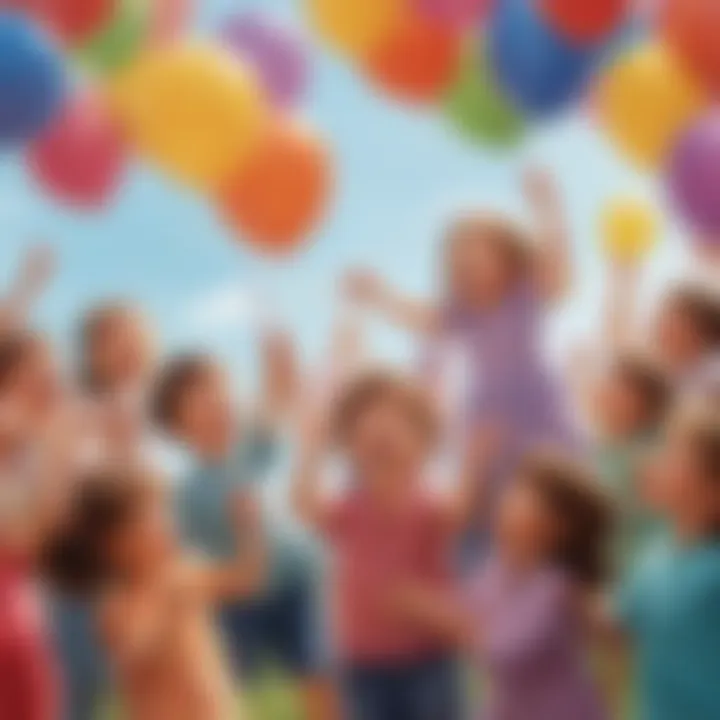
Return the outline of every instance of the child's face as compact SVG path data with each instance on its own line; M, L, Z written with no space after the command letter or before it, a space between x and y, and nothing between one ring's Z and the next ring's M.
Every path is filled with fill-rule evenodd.
M703 478L689 440L680 428L671 428L665 443L648 460L644 466L641 476L641 492L644 502L654 511L673 522L699 529L713 525L716 518L720 518L720 494L714 484Z
M467 231L460 231L452 241L449 254L448 283L451 296L462 305L471 308L481 308L499 300L507 287L510 274L506 257L492 238L481 237L484 231L478 229L471 234Z
M693 361L704 352L702 343L692 322L684 310L671 300L667 300L662 306L655 323L655 343L661 355L671 367L680 368Z
M501 501L497 520L496 531L500 552L512 558L527 560L544 556L554 542L557 531L547 508L539 494L523 478L518 478L506 491Z
M147 379L155 364L156 349L153 342L151 330L144 319L132 313L122 313L111 319L98 335L91 347L90 367L103 386L111 390L141 384Z
M384 484L395 482L406 482L415 480L420 474L429 451L427 439L419 428L401 407L390 399L378 400L365 408L355 421L347 445L347 450L353 464L362 479L370 485L376 480Z
M176 547L176 534L166 495L160 488L149 492L142 506L130 521L110 539L108 550L109 560L119 575L129 577L146 576L162 565L173 553Z
M236 425L229 380L219 368L209 367L205 373L186 389L179 407L177 423L178 434L189 446L197 451L222 451L232 443Z
M647 407L640 393L616 370L610 369L598 380L593 398L594 420L600 433L608 437L618 439L626 438L634 435L645 427L648 414Z

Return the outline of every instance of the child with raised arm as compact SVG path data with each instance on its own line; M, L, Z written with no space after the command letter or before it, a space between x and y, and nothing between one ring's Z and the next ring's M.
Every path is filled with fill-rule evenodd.
M67 516L44 546L44 565L47 578L65 592L92 601L102 640L108 656L127 720L232 720L237 717L237 705L232 682L214 634L212 609L229 598L253 595L262 584L265 567L265 554L259 515L249 497L227 509L237 528L236 555L220 563L211 563L186 555L175 533L168 498L155 479L140 471L112 469L94 473L79 480Z
M158 376L152 405L156 423L193 455L195 468L177 487L176 506L184 539L213 558L222 559L233 550L233 534L228 509L238 492L262 492L262 483L281 454L281 420L295 406L296 372L293 348L286 336L274 333L263 338L264 389L257 409L240 408L235 402L227 374L213 359L203 356L183 356L169 360ZM251 598L223 605L218 616L236 667L253 689L261 690L269 664L287 676L298 693L303 711L311 720L334 718L333 692L323 651L316 598L317 569L313 552L276 519L268 519L269 570L266 584Z
M467 508L467 481L448 497L434 494L428 485L428 464L439 436L434 406L424 392L411 381L386 372L364 374L349 383L330 407L310 403L302 431L302 445L293 487L293 504L298 516L327 540L332 559L332 604L347 716L355 720L454 720L462 715L454 644L441 634L418 623L394 602L392 589L401 578L418 585L424 590L445 595L451 588L451 549ZM348 467L349 485L340 497L328 497L323 488L324 462L333 449L340 452Z
M540 236L536 244L510 219L480 212L459 217L450 226L443 242L444 294L436 303L416 303L402 297L376 277L363 273L353 273L348 279L348 290L352 296L396 322L422 334L435 346L450 336L462 345L469 360L469 386L466 408L461 409L470 427L491 423L503 427L507 436L503 454L496 459L496 467L489 480L491 493L497 498L500 488L526 450L540 442L575 443L575 432L567 413L564 394L543 359L541 328L546 309L565 289L568 272L568 248L557 195L550 176L534 171L527 178L527 194L537 216ZM486 518L475 519L478 525L487 527ZM495 502L485 504L491 515Z

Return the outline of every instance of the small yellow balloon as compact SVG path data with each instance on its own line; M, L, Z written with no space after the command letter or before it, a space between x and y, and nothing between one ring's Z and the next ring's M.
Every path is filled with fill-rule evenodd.
M408 5L408 0L306 0L311 23L324 40L337 50L347 55L364 57L381 44L400 24Z
M119 118L129 138L145 156L179 181L206 190L215 188L251 155L260 140L265 125L266 111L262 92L252 72L228 52L219 47L200 45L180 45L155 48L142 55L119 77L114 89L114 98Z
M672 149L677 136L708 102L708 98L696 80L672 54L670 50L658 44L650 44L631 51L610 68L600 84L598 96L598 108L602 124L611 138L630 159L642 167L653 169L664 163Z
M602 225L604 249L613 259L626 262L637 261L650 252L658 241L660 230L660 219L654 208L647 203L629 198L616 198L608 202L602 213Z

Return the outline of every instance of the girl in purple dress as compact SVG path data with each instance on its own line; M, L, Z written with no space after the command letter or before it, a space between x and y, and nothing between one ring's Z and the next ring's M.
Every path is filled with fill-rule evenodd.
M451 224L444 241L445 290L441 300L434 304L417 303L400 297L377 278L365 272L353 272L347 280L351 296L403 326L421 333L429 341L429 364L437 376L440 355L449 344L461 348L466 359L467 377L464 407L459 409L466 432L490 424L502 431L504 438L503 449L488 477L482 505L487 511L476 515L474 526L486 534L488 514L493 517L499 492L525 452L539 444L574 445L576 441L563 393L542 357L542 326L546 307L564 291L568 275L568 251L557 194L549 175L535 171L528 175L525 191L537 217L538 242L533 243L507 218L479 213L459 217Z

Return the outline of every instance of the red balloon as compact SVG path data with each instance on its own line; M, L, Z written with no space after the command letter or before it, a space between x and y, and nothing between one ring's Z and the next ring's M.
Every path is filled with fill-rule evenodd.
M392 35L369 56L366 68L369 77L381 88L392 95L409 102L425 103L437 100L455 78L460 64L462 45L460 34L455 30L419 17L408 16L396 32Z
M30 147L28 159L33 175L50 194L62 201L72 205L87 208L96 208L105 204L117 188L125 165L126 156L124 144L118 129L101 99L93 94L82 94L70 102L60 120Z
M571 40L587 43L598 41L610 34L623 20L628 15L630 4L629 0L540 0L540 6L543 13L554 29Z
M667 0L662 18L663 30L665 36L678 55L687 65L707 86L713 92L720 93L720 2L716 0Z

